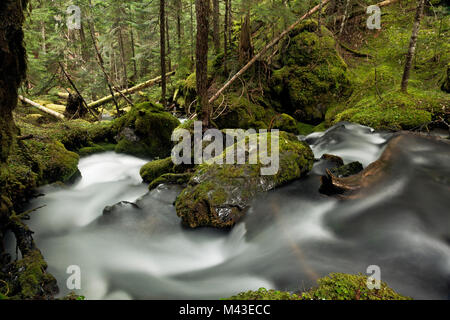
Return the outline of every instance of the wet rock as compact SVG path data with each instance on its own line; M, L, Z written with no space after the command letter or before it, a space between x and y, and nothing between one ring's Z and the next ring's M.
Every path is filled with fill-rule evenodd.
M204 226L208 226L220 228L228 228L233 226L246 212L252 199L259 193L267 191L301 177L310 171L312 167L314 156L309 146L299 140L293 135L280 131L279 142L279 171L273 175L261 175L261 168L265 167L260 163L256 164L234 164L202 164L196 171L186 187L176 200L176 210L184 225L194 228Z
M136 217L140 216L140 207L136 204L131 202L125 201L121 201L114 205L105 207L103 211L103 215L97 219L97 223L104 224L117 222L119 220L126 219L132 217Z
M352 163L335 168L329 170L332 175L337 177L340 178L347 177L358 173L362 171L363 169L363 165L359 162L350 162Z
M344 162L341 157L335 155L327 154L323 154L321 158L319 159L324 160L332 164L336 167L339 167L344 166Z

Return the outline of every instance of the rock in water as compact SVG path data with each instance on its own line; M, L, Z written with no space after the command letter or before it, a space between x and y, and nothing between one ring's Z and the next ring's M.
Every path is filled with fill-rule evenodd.
M172 132L180 123L178 119L173 116L168 112L165 112L163 106L147 102L135 105L127 114L116 120L114 125L115 131L119 133L116 137L117 143L116 152L131 154L132 155L146 157L169 157L172 146L171 137Z
M264 167L258 160L258 164L249 164L247 160L245 164L202 164L196 171L186 187L177 198L176 203L177 214L182 220L183 224L192 228L207 226L222 228L232 227L245 213L249 206L251 201L256 194L270 190L303 176L312 169L314 158L313 153L307 144L298 140L296 136L280 131L279 140L279 171L273 175L261 175L261 168ZM248 145L245 145L246 153L248 153ZM225 157L225 152L218 157ZM259 138L263 134L257 134ZM266 140L271 141L270 136Z

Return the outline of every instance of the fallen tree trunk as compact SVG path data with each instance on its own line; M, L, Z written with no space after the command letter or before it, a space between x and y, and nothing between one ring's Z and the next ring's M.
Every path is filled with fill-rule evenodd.
M153 79L152 79L140 84L128 89L123 90L114 94L114 98L117 98L121 96L121 95L130 94L140 90L144 89L153 85L161 81L161 76L158 77ZM113 100L113 96L109 95L98 100L90 103L88 106L90 108L96 108L104 104ZM173 71L166 74L167 78L175 73L175 71Z
M39 104L20 95L18 97L21 101L39 109L40 110L46 113L62 120L65 120L65 116L57 112L47 108Z
M69 93L63 92L59 92L58 91L57 96L63 99L68 99L69 95Z

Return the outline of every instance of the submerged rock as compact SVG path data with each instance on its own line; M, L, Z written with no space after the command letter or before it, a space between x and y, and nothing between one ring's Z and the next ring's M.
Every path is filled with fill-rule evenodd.
M326 175L321 177L321 186L319 190L321 193L329 195L334 194L338 194L343 192L343 190L333 184L334 179L338 178L342 178L349 177L356 174L360 173L363 169L363 165L359 162L351 162L351 163L330 169L326 169Z
M172 132L180 123L178 119L173 116L168 112L165 112L162 106L148 102L144 102L135 106L125 115L115 121L114 125L115 131L119 133L116 137L117 143L116 152L125 153L138 156L149 157L165 157L169 155L172 147L171 136Z
M222 228L232 227L246 212L254 196L261 192L268 191L303 176L311 170L313 164L314 156L308 145L300 141L293 135L280 131L279 142L279 169L275 175L261 175L261 168L265 166L258 159L258 164L249 164L247 160L245 164L201 164L190 179L187 187L181 192L176 201L176 208L178 216L182 219L183 224L192 228L207 226ZM225 157L225 152L218 157ZM248 158L248 144L246 150ZM263 134L257 134L259 138ZM272 139L268 137L268 142Z

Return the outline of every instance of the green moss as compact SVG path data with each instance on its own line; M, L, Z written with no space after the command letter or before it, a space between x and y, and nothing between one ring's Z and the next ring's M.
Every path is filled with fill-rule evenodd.
M116 144L108 143L102 143L98 144L94 144L91 146L82 148L77 151L78 154L83 157L97 153L100 153L110 151L114 151L116 148Z
M450 16L444 15L438 19L433 15L424 15L418 37L418 46L415 56L408 87L408 94L399 93L405 61L405 48L408 48L414 16L414 10L410 10L405 13L405 8L396 3L383 9L383 32L364 31L364 40L358 50L371 54L374 58L368 59L346 57L354 89L353 93L348 99L329 109L326 115L326 124L331 125L342 120L356 122L379 129L397 130L417 128L445 114L445 109L450 103L450 96L442 90L443 81L446 76L447 67L450 60L450 45L448 41ZM413 9L416 4L410 1L405 7Z
M188 183L188 182L192 176L192 173L187 172L185 173L167 173L160 176L152 181L149 185L149 190L153 190L161 184L173 184L182 185Z
M274 121L272 129L279 129L279 130L291 133L298 134L298 129L297 122L294 118L284 113L275 118L276 120Z
M282 291L274 290L268 290L264 288L261 288L256 291L249 291L241 293L235 296L233 296L225 300L301 300L301 297L296 294L291 293Z
M79 172L77 167L79 158L77 154L69 151L58 141L47 139L45 140L31 139L22 142L18 141L14 146L14 148L6 164L1 167L0 176L0 184L3 193L9 197L15 202L21 202L26 200L32 193L34 188L42 185L59 181L64 182L69 182Z
M174 129L180 124L179 120L164 110L161 105L153 104L148 102L137 105L128 113L115 121L114 126L114 130L119 133L116 151L122 153L126 153L138 156L149 157L165 157L169 155L172 147L171 136Z
M384 94L380 99L377 95L373 96L369 96L361 100L355 105L349 108L345 105L332 110L327 115L327 121L333 124L342 121L349 121L369 126L376 129L399 130L417 128L432 121L433 114L440 112L449 101L445 96L435 91L429 92L410 88L408 95L399 91L390 91Z
M114 136L117 134L113 127L113 122L106 121L91 123L82 119L53 123L41 124L37 126L26 118L16 116L16 122L23 135L27 135L31 134L38 139L50 139L59 141L69 150L75 152L82 148L92 146L93 144L114 143Z
M411 298L403 296L395 292L393 289L389 288L385 282L381 282L381 289L369 289L367 285L367 277L363 275L355 275L339 273L332 273L328 276L317 280L317 286L309 290L299 294L274 290L269 290L262 288L256 291L247 291L227 299L228 300L411 300Z
M224 129L226 128L231 129L235 128L244 129L267 129L272 121L276 116L276 112L270 108L266 108L259 104L252 102L246 98L233 93L226 95L228 108L215 122L219 128ZM220 101L216 101L216 108L220 106ZM281 119L280 124L284 121Z
M140 170L140 174L143 180L143 181L148 183L151 182L157 178L164 174L173 172L174 168L174 165L170 156L168 158L157 160L152 161L143 166Z
M282 45L282 51L279 58L282 68L274 71L271 79L272 93L275 99L280 100L282 111L293 115L299 120L305 123L317 124L323 121L326 110L340 100L347 98L352 93L352 86L347 74L347 66L336 50L336 43L330 31L323 27L321 38L314 32L317 28L317 23L312 20L298 26L291 34L289 39L284 41Z
M203 226L211 226L221 228L227 228L233 226L245 213L251 200L258 193L267 191L301 177L309 171L312 167L314 157L310 147L300 141L293 135L281 131L278 139L279 151L279 169L274 175L261 175L261 168L265 166L260 161L256 164L249 164L248 158L245 164L201 164L197 168L187 187L181 192L176 201L176 209L184 224L192 228ZM265 133L268 143L268 153L270 154L272 146L271 141L272 133ZM227 150L217 157L225 159ZM261 139L263 134L256 134L256 139ZM245 148L248 152L248 142ZM234 145L228 148L235 148Z
M381 282L381 288L372 290L367 287L367 277L363 275L354 275L338 273L333 273L326 277L322 278L317 281L318 287L312 289L302 294L302 299L313 300L392 300L410 300L411 298L403 296L395 292L393 289L389 288L385 282Z
M46 272L47 265L43 258L41 253L36 249L25 255L23 259L16 262L16 268L20 270L17 281L20 289L21 289L19 295L20 299L33 299L38 297L42 297L43 294L52 292L56 286L56 281L53 276Z

